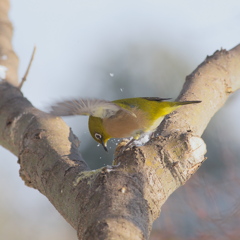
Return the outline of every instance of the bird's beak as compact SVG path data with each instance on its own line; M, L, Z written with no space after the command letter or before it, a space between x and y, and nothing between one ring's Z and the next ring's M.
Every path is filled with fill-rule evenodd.
M101 143L105 151L108 152L107 146L107 142L104 143L103 139Z

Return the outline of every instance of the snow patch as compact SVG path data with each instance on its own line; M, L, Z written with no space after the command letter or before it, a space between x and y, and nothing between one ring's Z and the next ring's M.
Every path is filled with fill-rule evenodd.
M196 162L202 162L204 157L203 157L206 153L207 152L206 145L202 138L198 137L191 137L189 140L190 145L193 151L192 154L193 156L196 160Z
M134 141L134 145L138 147L142 146L149 141L150 137L150 134L145 134L145 135L141 137L137 140Z
M0 65L0 79L5 79L6 77L6 73L8 69L7 67Z

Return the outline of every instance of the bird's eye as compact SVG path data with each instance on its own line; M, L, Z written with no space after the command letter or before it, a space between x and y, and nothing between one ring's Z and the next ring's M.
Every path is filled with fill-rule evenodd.
M97 133L95 133L95 138L99 140L101 140L102 136L101 134Z

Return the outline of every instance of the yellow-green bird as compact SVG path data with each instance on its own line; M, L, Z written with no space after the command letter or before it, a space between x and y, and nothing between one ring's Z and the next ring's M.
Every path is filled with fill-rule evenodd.
M113 101L109 101L97 99L83 98L60 102L53 106L51 113L56 116L89 115L89 130L92 136L98 143L102 144L103 148L107 151L107 143L110 138L133 138L130 142L137 140L145 135L153 132L158 127L164 116L175 110L182 105L198 103L202 101L168 102L164 100L168 100L171 98L145 97L140 97L136 98L121 99Z

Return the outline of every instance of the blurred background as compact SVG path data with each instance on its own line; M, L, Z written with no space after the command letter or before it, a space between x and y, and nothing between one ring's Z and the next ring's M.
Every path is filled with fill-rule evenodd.
M157 0L123 0L119 1L105 0L67 0L51 0L45 1L11 0L10 18L14 27L13 46L20 60L19 79L24 76L34 45L38 48L27 81L21 90L34 106L42 110L47 110L49 105L57 101L75 97L93 97L111 100L130 97L151 96L177 98L185 79L206 57L221 48L230 49L240 43L240 0L219 0L205 1L175 0L169 1ZM163 207L161 217L155 221L150 240L167 239L178 240L187 239L240 239L240 192L239 188L240 178L240 129L239 125L240 113L240 95L237 91L213 118L203 136L207 144L207 159L197 173L183 186L173 193ZM17 240L29 239L42 240L50 239L54 240L77 239L75 230L71 228L43 195L36 191L25 186L18 173L17 157L0 146L0 174L1 178L0 191L0 239ZM87 117L63 118L81 141L80 150L92 170L111 163L116 141L112 141L111 150L108 154L90 137L87 126Z

